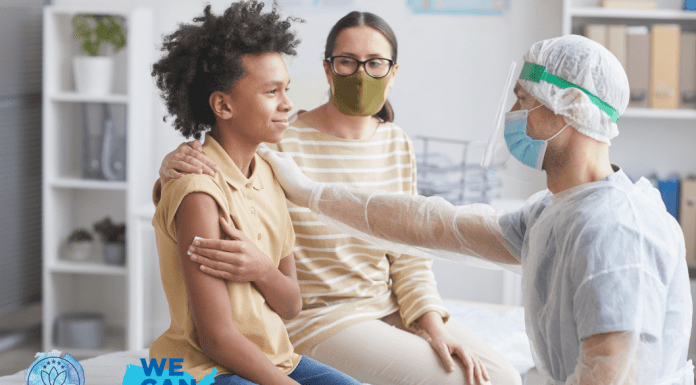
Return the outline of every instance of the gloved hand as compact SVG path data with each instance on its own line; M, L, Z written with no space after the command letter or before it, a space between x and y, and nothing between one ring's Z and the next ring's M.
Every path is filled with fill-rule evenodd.
M276 178L280 184L284 191L288 200L297 205L304 207L310 207L310 200L314 189L317 189L318 193L322 184L311 180L301 171L290 155L278 152L261 145L257 150L258 154L272 166Z

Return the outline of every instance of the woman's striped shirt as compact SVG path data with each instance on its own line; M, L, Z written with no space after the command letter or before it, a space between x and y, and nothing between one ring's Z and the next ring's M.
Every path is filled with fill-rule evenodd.
M296 235L294 252L298 278L304 306L302 312L294 319L285 323L295 350L299 353L347 327L363 321L381 318L398 310L406 326L428 311L435 311L446 319L449 315L438 294L431 268L432 260L390 252L342 233L320 222L310 210L288 203ZM342 139L319 131L298 120L295 116L282 141L269 147L290 154L307 176L316 181L332 183L348 183L354 186L411 194L416 194L416 166L413 145L405 133L393 123L381 123L372 137L361 140Z

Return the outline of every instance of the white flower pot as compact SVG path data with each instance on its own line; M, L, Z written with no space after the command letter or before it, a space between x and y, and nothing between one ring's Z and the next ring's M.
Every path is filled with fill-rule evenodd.
M65 244L64 255L63 253L64 258L69 260L76 261L86 261L91 257L93 249L93 241L70 241Z
M76 92L94 95L106 95L112 93L113 79L113 73L114 61L113 57L107 57L99 56L95 57L87 56L79 56L73 58L73 71L75 82Z

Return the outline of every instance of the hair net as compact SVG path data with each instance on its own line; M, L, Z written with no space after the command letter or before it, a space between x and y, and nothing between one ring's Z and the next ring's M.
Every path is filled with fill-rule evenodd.
M621 115L626 109L629 99L629 85L626 73L617 58L601 45L587 38L577 35L568 35L542 41L533 45L524 57L524 61L545 66L548 72L587 90L614 108ZM518 81L525 90L541 103L558 115L563 115L566 122L580 132L596 140L609 144L611 139L619 135L616 123L610 121L610 116L593 103L585 93L575 88L563 89L545 81L537 83L522 79Z

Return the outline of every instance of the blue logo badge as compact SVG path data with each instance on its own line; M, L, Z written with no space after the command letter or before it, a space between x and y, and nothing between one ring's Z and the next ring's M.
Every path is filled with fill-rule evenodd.
M55 350L54 351L43 353L37 353L38 358L34 362L28 369L25 376L25 381L27 385L85 385L84 371L80 363L71 356Z

